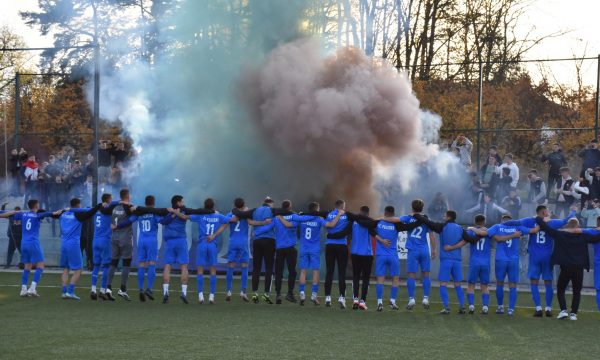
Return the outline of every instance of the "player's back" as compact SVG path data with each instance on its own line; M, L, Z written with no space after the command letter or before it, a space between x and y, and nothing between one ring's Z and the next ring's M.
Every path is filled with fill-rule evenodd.
M113 229L112 234L112 241L119 242L125 242L133 240L133 228L130 224L122 228ZM116 225L123 221L127 220L130 215L123 204L118 204L113 210L111 218L111 223Z
M398 251L397 247L398 239L398 232L396 228L395 224L385 221L379 221L377 225L376 230L377 234L384 239L388 240L391 242L390 246L384 246L379 240L376 244L376 256L397 256Z
M187 221L182 219L177 216L169 214L171 220L166 223L163 227L163 240L178 239L187 239L187 233L186 231ZM182 210L181 213L185 214L185 211Z
M430 230L426 225L421 225L409 232L407 232L407 236L406 247L409 250L415 250L421 248L428 247L427 236ZM400 218L401 221L405 223L413 223L417 221L414 217L409 215L405 215Z
M331 228L327 228L328 235L335 233L340 232L345 229L348 225L349 221L348 216L345 212L343 215L341 215L336 225ZM332 244L347 245L347 237L339 239L332 239L328 238L326 241L326 244ZM327 221L331 221L334 220L338 213L338 209L335 209L329 213L326 218Z
M513 261L519 259L520 241L520 236L516 236L506 241L501 241L497 242L496 251L496 261ZM499 235L503 236L513 234L519 231L524 234L529 233L529 229L522 226L510 226L503 224L497 224L488 229L488 236L492 237L495 235Z
M352 226L352 235L351 250L351 254L365 256L372 256L373 254L371 236L368 228L362 226L355 221Z
M101 239L110 239L112 234L111 224L112 214L105 214L99 211L94 215L94 240Z
M76 217L74 211L66 211L61 214L60 219L61 241L66 244L78 244L80 243L82 224Z
M475 266L479 265L486 266L490 266L491 254L491 246L492 240L486 236L481 238L475 243L470 243L470 257L469 264ZM468 230L469 235L474 236L476 235L470 230Z
M593 243L594 255L594 262L599 264L600 260L600 242L595 242L597 243ZM583 229L582 232L587 234L594 235L600 235L600 230L593 228L589 228L587 229Z
M276 248L285 248L295 246L297 241L297 229L298 223L293 220L295 214L290 214L288 215L282 216L285 220L291 223L292 227L290 228L287 227L277 218L274 219L274 224L276 243Z
M229 244L230 246L247 245L248 243L249 226L247 220L243 219L238 219L238 221L234 223L230 223L230 235ZM229 212L226 216L232 217L233 213Z
M146 214L138 216L133 218L138 222L138 226L139 234L140 238L149 239L153 240L157 239L158 233L158 226L160 221L162 217L152 214Z
M218 213L211 213L213 214L195 215L191 215L190 220L198 223L199 235L199 240L202 242L206 241L207 236L214 234L222 224L228 222L229 219L223 215ZM217 244L220 238L220 235L211 242Z
M20 213L21 217L22 225L22 242L28 243L31 242L39 242L39 234L40 224L42 219L38 213L31 211L25 211L27 212Z
M267 224L265 225L259 225L253 227L254 237L256 239L264 238L275 239L275 233L272 224ZM253 213L253 220L258 221L262 221L273 218L272 212L269 206L265 205L255 209Z
M325 223L324 219L316 216L313 220L305 221L300 223L300 246L301 252L308 252L315 253L320 251L320 236L322 227Z
M456 244L462 239L463 229L461 226L453 222L447 222L440 234L440 259L462 260L462 254L461 249L456 249L449 251L444 250L444 245L449 245L451 246Z

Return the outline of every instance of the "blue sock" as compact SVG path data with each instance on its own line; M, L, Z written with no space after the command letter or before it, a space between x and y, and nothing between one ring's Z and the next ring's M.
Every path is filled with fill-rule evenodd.
M216 275L211 275L210 278L210 293L213 294L215 293L216 289L217 278Z
M552 305L554 293L553 286L552 284L546 284L545 287L545 297L546 305L547 307L551 307Z
M447 287L443 285L440 285L439 292L440 290L440 296L445 309L449 308L449 300L448 296Z
M599 312L600 310L600 290L596 290L596 302Z
M532 284L530 285L531 289L531 292L533 301L535 306L537 307L541 307L541 298L539 290L539 286L536 284Z
M377 284L376 287L376 291L377 299L383 299L383 291L384 285L382 284Z
M22 285L23 285L27 286L29 279L30 270L26 269L24 269L22 275Z
M414 298L416 283L415 279L411 278L408 278L407 281L407 286L409 298L410 299Z
M75 289L75 285L74 284L70 284L68 287L68 293L73 294L74 294Z
M497 285L496 292L496 297L498 306L503 306L504 296L503 285Z
M102 272L101 287L101 288L106 289L108 284L109 270L109 264L103 264L101 267Z
M299 290L300 292L304 292L305 290L305 285L304 283L300 283L299 286Z
M202 292L203 292L204 286L204 277L202 273L201 273L197 275L197 289L199 293Z
M156 265L152 264L153 265L148 265L147 270L147 288L152 290L156 275Z
M245 292L247 288L248 274L248 267L246 266L247 267L242 267L241 280L241 291Z
M391 291L390 299L393 300L395 300L397 297L398 291L398 287L396 286L392 286Z
M490 297L488 292L488 294L483 293L485 294L482 294L482 300L483 306L489 306L489 301Z
M464 307L464 293L461 285L457 285L459 286L455 286L455 290L459 303L460 307Z
M98 264L94 264L93 270L91 276L91 284L92 286L96 286L97 284L98 277L100 270L100 265Z
M144 281L145 273L146 269L143 267L139 267L138 270L138 287L140 291L143 291L144 289Z
M40 280L43 272L43 269L41 268L37 268L34 273L33 280L34 282L39 283Z
M231 291L232 288L233 276L234 269L230 267L228 267L226 277L226 289L227 291Z
M515 309L517 298L517 289L516 287L512 287L510 288L509 289L509 309Z
M425 297L429 297L431 286L431 281L429 276L422 278L423 288L423 292Z
M475 297L473 293L467 293L467 299L469 306L474 305L474 299Z
M318 283L316 284L312 284L312 292L316 294L318 293L318 289L319 287ZM600 310L600 306L599 304L599 308Z
M62 287L62 292L63 294L68 293L68 286L64 285Z

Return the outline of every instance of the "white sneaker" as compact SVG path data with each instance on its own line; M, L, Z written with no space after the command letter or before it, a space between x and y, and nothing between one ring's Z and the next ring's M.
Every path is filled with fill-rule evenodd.
M306 299L305 292L300 292L300 296L299 296L301 301L304 301Z
M475 306L473 305L469 305L469 313L473 313L475 310Z
M201 292L197 295L199 295L198 300L200 304L203 304L204 302L204 296L202 292Z
M215 300L214 302L214 294L210 293L212 294L209 294L209 304L214 304Z
M561 311L557 317L557 319L564 319L569 317L569 315L567 311L565 310L561 310Z
M414 298L410 298L408 303L406 307L407 310L413 310L414 306L415 306L415 302ZM425 302L425 299L424 300Z
M20 295L22 297L27 297L28 295L27 288L28 287L24 286L21 288Z
M61 298L64 299L69 299L69 297L68 293L62 293Z
M327 307L331 307L331 298L330 296L326 296L325 301L325 306Z
M489 313L489 309L488 306L483 306L482 309L482 314L487 314Z
M30 297L39 297L40 295L38 294L36 289L30 288L27 291L27 296Z
M428 297L424 297L422 301L422 304L425 309L429 309L430 308L430 304L429 299Z
M577 319L577 314L573 313L570 313L569 318L569 320L574 321L578 320Z
M340 306L341 309L346 309L346 302L344 297L342 296L340 296L338 300L338 302Z

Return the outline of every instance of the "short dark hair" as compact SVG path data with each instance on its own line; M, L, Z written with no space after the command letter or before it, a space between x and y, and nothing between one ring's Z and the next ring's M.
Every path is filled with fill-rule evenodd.
M384 208L385 215L386 214L392 215L395 214L395 208L392 206L389 205Z
M121 200L122 200L126 199L129 195L130 193L129 189L125 188L124 188L120 190L119 195Z
M335 207L337 208L343 205L346 202L343 200L339 199L335 201Z
M567 167L561 167L559 170L559 172L568 172L571 170Z
M511 159L512 160L513 159L513 155L510 153L508 153L503 156L506 157L507 157Z
M424 207L424 201L421 199L416 199L412 201L411 206L413 211L418 212L422 212Z
M27 204L29 209L33 209L35 206L39 204L39 201L35 199L30 199Z
M282 203L282 208L286 210L289 210L291 208L291 204L292 204L290 200L284 200Z
M503 214L501 219L503 220L508 219L512 219L512 216L508 214Z
M112 195L109 193L104 193L103 195L102 193L101 200L102 202L106 203L110 200L112 199Z
M204 208L209 210L213 210L215 206L215 202L214 199L210 198L206 198L204 202Z
M547 209L547 206L545 205L538 205L536 208L536 213L538 213L542 211Z
M20 211L21 209L21 207L19 206L15 206L14 210L16 211Z
M272 198L268 196L264 199L264 203L267 204L273 204L274 202Z
M497 150L497 146L495 145L491 145L489 149Z
M368 206L364 205L360 207L360 211L364 213L369 214L370 210L370 208Z
M245 206L245 202L244 199L240 198L236 198L234 201L234 206L239 209L241 209Z
M449 210L445 213L448 218L450 218L450 220L455 221L457 217L457 215L456 211L452 210Z
M173 208L176 208L178 203L183 200L183 196L179 195L174 195L171 199L171 204Z
M70 200L70 207L77 207L81 204L81 200L80 199L75 197Z
M480 225L486 224L485 223L486 218L483 214L479 214L475 216L474 220L475 224Z
M320 206L318 202L311 202L310 204L309 202L308 208L309 212L312 212L317 211L317 210Z
M145 205L148 206L154 206L155 204L155 197L152 195L147 195L145 198Z

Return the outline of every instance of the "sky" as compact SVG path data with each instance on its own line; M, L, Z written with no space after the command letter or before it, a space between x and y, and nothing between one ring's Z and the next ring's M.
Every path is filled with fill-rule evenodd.
M527 59L567 58L575 56L597 56L600 52L600 40L598 36L600 32L600 0L531 0L532 4L527 11L527 22L523 21L517 32L521 35L531 32L533 37L560 32L567 32L559 37L547 39L528 53ZM0 25L8 25L24 38L28 46L33 47L52 46L53 40L51 36L42 37L37 29L33 29L27 26L19 15L19 11L37 10L37 0L0 0ZM544 70L551 72L557 81L564 84L573 84L576 77L573 62L561 62L544 64ZM584 85L596 86L597 63L593 61L587 61L582 66ZM528 64L529 69L535 74L540 74L540 64ZM36 65L37 57L32 55L30 59L31 65Z

